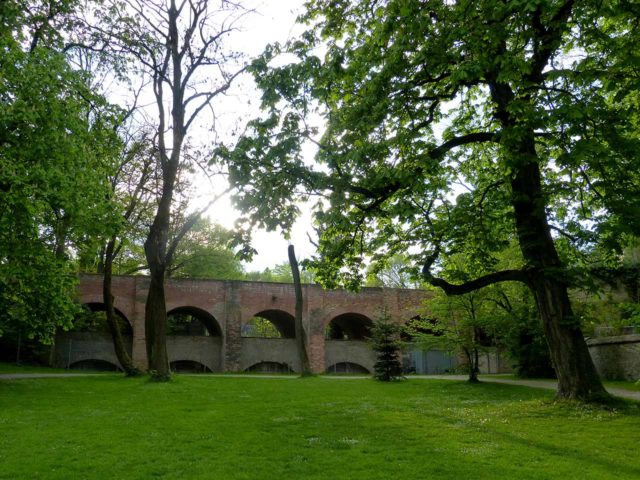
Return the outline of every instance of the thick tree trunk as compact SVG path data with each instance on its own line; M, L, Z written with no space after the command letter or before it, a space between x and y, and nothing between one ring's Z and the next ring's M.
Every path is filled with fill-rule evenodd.
M166 346L167 318L163 276L157 277L152 274L145 309L146 344L148 359L148 368L153 380L160 381L168 381L171 377Z
M543 327L550 351L550 356L558 378L557 398L574 399L587 401L607 399L608 394L603 387L590 355L578 321L573 315L567 291L567 286L547 275L536 275L532 282L532 287L543 324Z
M541 183L541 175L535 152L533 136L520 144L519 168L515 169L511 182L512 198L520 247L526 262L533 268L530 277L529 285L535 297L559 383L557 397L563 399L574 399L586 401L606 399L608 395L600 380L590 355L580 327L579 321L573 314L568 294L568 288L562 263L557 253L547 220L545 210L546 204Z
M306 337L303 324L303 297L299 269L293 245L289 245L288 250L288 256L292 274L295 292L295 316L294 318L296 342L301 368L301 376L311 376L311 370L306 345Z
M530 271L527 282L535 298L550 352L551 359L559 381L557 398L588 401L605 399L609 397L600 380L590 355L577 318L573 314L568 294L568 284L564 267L556 250L547 219L547 201L542 184L542 178L536 146L534 126L526 124L523 119L514 116L511 109L517 98L509 84L497 81L497 73L489 84L492 98L496 105L495 116L502 126L501 141L503 167L510 170L511 199L520 249ZM542 70L545 64L544 56L550 54L554 38L562 34L562 29L557 29L546 41L548 46L536 53L539 58L529 77L537 83L542 83ZM563 14L566 20L570 12L571 2Z
M115 238L111 238L108 243L104 253L103 272L103 300L105 308L107 322L112 338L117 359L120 363L124 371L126 376L137 376L142 373L135 367L130 356L125 348L121 332L116 318L114 306L114 298L112 294L112 271L115 243Z
M167 316L164 285L166 266L166 252L169 224L169 209L171 193L165 190L158 209L154 223L151 228L145 244L145 252L151 277L145 309L145 336L149 371L153 379L159 381L167 381L171 378L166 347Z

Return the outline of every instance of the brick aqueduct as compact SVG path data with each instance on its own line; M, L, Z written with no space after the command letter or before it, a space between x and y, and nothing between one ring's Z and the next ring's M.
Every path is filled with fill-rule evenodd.
M166 282L167 312L187 314L205 326L197 336L190 331L168 337L167 346L171 366L195 365L214 372L281 369L298 371L300 367L295 345L293 318L295 298L292 284L240 281L196 280L173 279ZM371 349L363 340L372 322L384 308L394 322L403 323L417 315L428 291L381 288L364 288L358 294L340 290L327 291L316 285L303 285L304 303L303 318L312 370L317 373L328 371L364 372L372 370L374 359ZM149 279L142 276L121 276L112 278L116 311L131 325L130 334L126 337L134 362L141 367L146 367L144 310ZM68 332L58 335L53 363L58 366L71 367L87 362L106 362L118 366L110 338L103 333ZM93 311L103 310L102 277L97 275L81 275L77 299ZM252 318L257 316L269 320L280 333L280 338L255 338L247 329Z

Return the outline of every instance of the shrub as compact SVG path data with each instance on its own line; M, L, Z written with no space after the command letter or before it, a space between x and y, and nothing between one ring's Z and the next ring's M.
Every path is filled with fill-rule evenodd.
M403 378L402 373L402 367L400 359L400 352L402 344L400 337L401 330L399 326L390 322L389 316L385 313L375 322L372 328L370 341L373 349L376 353L377 360L374 365L374 378L381 381L388 381L397 380Z

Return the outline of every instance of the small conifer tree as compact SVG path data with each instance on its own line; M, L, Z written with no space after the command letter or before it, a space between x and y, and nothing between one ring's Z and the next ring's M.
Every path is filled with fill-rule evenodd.
M374 365L374 378L381 381L390 381L402 378L402 367L399 356L401 348L400 327L390 322L389 316L385 311L375 323L372 328L370 341L373 349L376 353L377 360Z

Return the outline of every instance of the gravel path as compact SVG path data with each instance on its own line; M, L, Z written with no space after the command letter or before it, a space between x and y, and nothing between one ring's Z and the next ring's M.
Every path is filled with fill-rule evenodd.
M524 386L534 388L557 390L557 382L554 380L520 380L490 376L490 377L480 375L481 382L506 384ZM635 391L619 388L611 387L607 387L607 391L613 395L623 398L640 401L640 391ZM467 375L413 375L409 378L435 379L454 380L467 380Z

